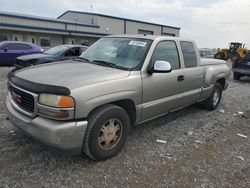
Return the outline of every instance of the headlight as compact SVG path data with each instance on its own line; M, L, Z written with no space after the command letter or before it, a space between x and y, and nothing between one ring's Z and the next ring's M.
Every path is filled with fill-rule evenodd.
M39 103L47 106L62 108L73 108L75 105L75 103L72 97L68 96L62 96L51 94L40 94L39 97Z

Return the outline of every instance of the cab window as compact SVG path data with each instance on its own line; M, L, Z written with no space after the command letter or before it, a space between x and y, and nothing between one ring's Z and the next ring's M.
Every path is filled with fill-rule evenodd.
M185 42L183 41L180 43L183 55L185 67L188 68L196 67L197 65L197 58L194 46L192 42Z
M165 61L169 62L172 68L172 70L180 69L180 62L177 47L175 42L173 41L162 41L164 42L159 42L155 49L155 50L152 57L152 62L159 61Z

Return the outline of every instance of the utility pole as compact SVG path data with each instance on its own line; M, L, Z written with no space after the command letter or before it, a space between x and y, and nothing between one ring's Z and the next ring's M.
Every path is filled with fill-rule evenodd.
M75 18L75 43L76 45L77 37L77 24L78 18L75 17L74 20Z

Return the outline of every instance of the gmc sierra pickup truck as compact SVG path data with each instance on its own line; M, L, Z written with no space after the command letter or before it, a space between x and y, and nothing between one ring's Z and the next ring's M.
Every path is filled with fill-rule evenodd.
M180 38L146 35L121 35L101 38L83 53L78 59L32 67L9 73L8 78L8 94L6 100L6 106L9 118L13 124L42 143L61 149L79 153L84 152L91 158L95 160L103 160L114 156L124 146L129 133L130 126L140 124L144 122L195 103L200 103L207 109L212 110L216 108L220 102L223 90L227 89L230 70L225 61L212 59L200 59L198 50L194 41Z

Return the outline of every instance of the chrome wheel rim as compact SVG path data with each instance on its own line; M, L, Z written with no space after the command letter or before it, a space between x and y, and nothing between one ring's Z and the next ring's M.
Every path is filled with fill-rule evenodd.
M103 150L110 150L114 148L119 142L122 134L122 123L117 119L110 119L102 125L101 129L99 132L98 139L98 143L99 147Z
M217 89L216 89L213 96L213 105L216 106L219 101L220 95L220 91Z

